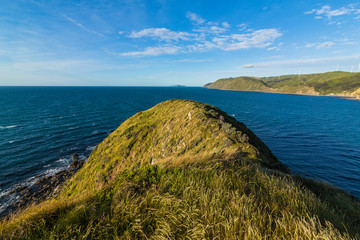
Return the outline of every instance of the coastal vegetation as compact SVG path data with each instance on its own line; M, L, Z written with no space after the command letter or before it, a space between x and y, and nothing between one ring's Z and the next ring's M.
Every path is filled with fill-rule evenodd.
M335 72L331 72L312 74L305 74L287 75L271 77L264 77L260 78L254 77L241 77L220 79L212 83L207 84L203 87L227 90L252 91L301 94L312 95L330 95L352 97L360 98L360 73L355 73L336 71Z
M143 112L139 112L127 120L94 149L88 160L78 172L63 184L59 194L45 201L17 211L0 222L0 239L358 239L360 231L360 204L358 200L345 192L327 184L301 177L291 176L287 167L278 160L261 140L244 125L215 107L201 103L187 100L169 100Z

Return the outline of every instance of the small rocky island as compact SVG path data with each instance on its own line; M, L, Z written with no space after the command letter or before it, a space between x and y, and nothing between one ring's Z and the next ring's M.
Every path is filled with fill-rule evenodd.
M268 147L250 130L244 125L217 108L206 104L187 100L171 100L161 103L146 111L137 113L123 123L101 143L94 149L89 158L83 165L75 156L73 164L68 171L49 178L43 178L44 186L52 185L56 186L37 191L41 195L38 200L13 212L0 222L0 239L358 239L360 231L360 204L358 200L345 192L329 185L301 177L291 176L289 169L276 158ZM32 190L26 190L23 194L31 194Z

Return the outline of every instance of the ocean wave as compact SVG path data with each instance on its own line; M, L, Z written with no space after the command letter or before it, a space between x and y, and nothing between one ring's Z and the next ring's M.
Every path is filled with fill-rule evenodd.
M15 201L20 197L14 194L9 196L8 195L7 200L5 203L1 204L0 205L0 213L2 213L5 209L6 211L6 208L15 202ZM3 196L2 194L1 196L2 192L0 195L0 197ZM4 194L5 197L5 195L7 196L7 194Z
M55 168L46 170L44 174L46 176L52 176L56 174L56 173L61 171L65 169L65 167L58 167L60 168Z
M19 127L21 126L17 125L10 125L8 126L0 126L0 129L7 129Z
M20 197L19 193L17 192L13 192L15 189L23 187L27 187L27 188L31 187L37 182L41 179L45 177L53 176L57 173L63 170L66 170L71 162L72 158L70 157L63 157L54 162L56 162L58 166L56 167L51 167L51 164L45 165L43 166L44 170L39 173L39 171L36 176L34 176L30 177L23 181L22 183L13 185L9 188L5 189L0 189L0 216L3 211L5 211L10 206L17 201ZM81 154L80 153L79 158L80 159L86 161L87 157L85 155Z
M71 159L67 158L61 158L55 162L63 163L67 163L66 164L70 163Z
M85 149L88 151L93 151L95 149L96 145L94 146L89 146Z

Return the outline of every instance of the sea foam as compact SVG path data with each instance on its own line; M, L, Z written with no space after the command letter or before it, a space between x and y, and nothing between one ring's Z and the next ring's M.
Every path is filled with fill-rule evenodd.
M0 126L0 129L7 129L19 127L19 125L11 125L7 126Z

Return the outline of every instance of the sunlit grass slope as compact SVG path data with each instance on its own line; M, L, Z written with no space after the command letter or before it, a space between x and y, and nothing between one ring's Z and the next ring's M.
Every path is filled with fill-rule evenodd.
M228 78L220 79L212 83L205 85L205 87L226 90L230 90L249 91L265 91L270 90L271 86L265 83L265 82L258 78L250 77L239 77L235 78Z
M360 73L354 73L337 71L335 72L331 72L312 74L305 74L287 75L271 77L255 78L257 77L243 77L220 79L212 83L207 84L203 87L227 90L252 91L279 92L282 93L292 93L316 95L342 95L347 96L360 97L359 90L360 92Z
M255 135L243 125L215 107L196 102L184 100L171 100L159 104L148 110L137 114L127 120L95 149L82 169L66 183L63 190L57 198L47 201L18 213L0 223L0 239L257 239L356 239L360 230L360 204L349 195L328 185L301 178L293 178L286 174L287 169Z

